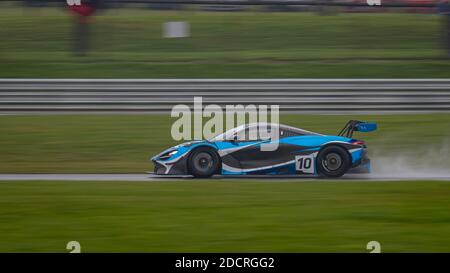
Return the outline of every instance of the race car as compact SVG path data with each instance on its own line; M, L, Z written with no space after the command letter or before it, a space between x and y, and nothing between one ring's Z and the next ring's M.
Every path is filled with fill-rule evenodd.
M364 141L353 139L353 132L368 132L376 130L377 126L375 123L350 120L337 136L320 134L281 124L264 124L260 123L246 124L237 127L220 134L209 140L193 141L181 144L170 148L151 158L154 165L154 175L190 175L200 178L205 178L216 174L227 175L304 175L324 177L339 177L347 173L369 173L371 169L370 160L367 155L367 147ZM278 137L269 139L260 137L261 127L263 126L271 132L276 129ZM276 149L262 149L262 146L269 144L275 145Z

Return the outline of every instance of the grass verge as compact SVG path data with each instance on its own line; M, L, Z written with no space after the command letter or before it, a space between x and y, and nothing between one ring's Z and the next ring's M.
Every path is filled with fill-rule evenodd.
M83 252L366 252L366 243L373 240L380 241L382 252L450 252L450 218L448 212L450 205L450 183L434 181L384 182L343 181L339 182L291 182L282 181L258 182L249 180L224 182L207 180L199 181L186 180L174 182L50 182L0 181L0 252L66 252L65 247L68 241L80 241Z

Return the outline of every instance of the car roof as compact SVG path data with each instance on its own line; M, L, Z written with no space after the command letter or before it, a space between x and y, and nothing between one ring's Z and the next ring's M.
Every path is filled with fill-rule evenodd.
M313 132L287 125L274 123L259 122L257 123L252 123L244 125L246 127L252 127L261 126L273 127L277 126L281 129L283 130L287 130L291 131L296 132L303 135L321 135L321 134Z

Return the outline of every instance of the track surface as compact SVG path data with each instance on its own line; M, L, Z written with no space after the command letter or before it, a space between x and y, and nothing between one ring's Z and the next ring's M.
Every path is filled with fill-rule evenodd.
M151 174L0 174L0 181L23 181L27 180L40 181L48 180L63 181L140 181L144 182L157 181L171 181L175 180L198 181L202 181L188 176L158 176ZM374 175L362 175L350 174L338 179L326 179L327 181L331 180L336 181L366 180L368 181L391 180L401 181L410 180L446 180L450 181L450 172L447 174L415 176L402 175L396 176ZM229 176L225 177L221 176L216 176L212 179L229 181L238 180L259 180L268 182L275 180L298 181L321 181L322 179L311 177L287 176Z

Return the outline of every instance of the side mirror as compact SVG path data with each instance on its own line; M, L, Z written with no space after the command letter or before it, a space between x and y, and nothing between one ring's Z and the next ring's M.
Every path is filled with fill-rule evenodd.
M235 144L236 145L237 145L237 141L238 141L237 135L234 135L231 141L231 143Z

